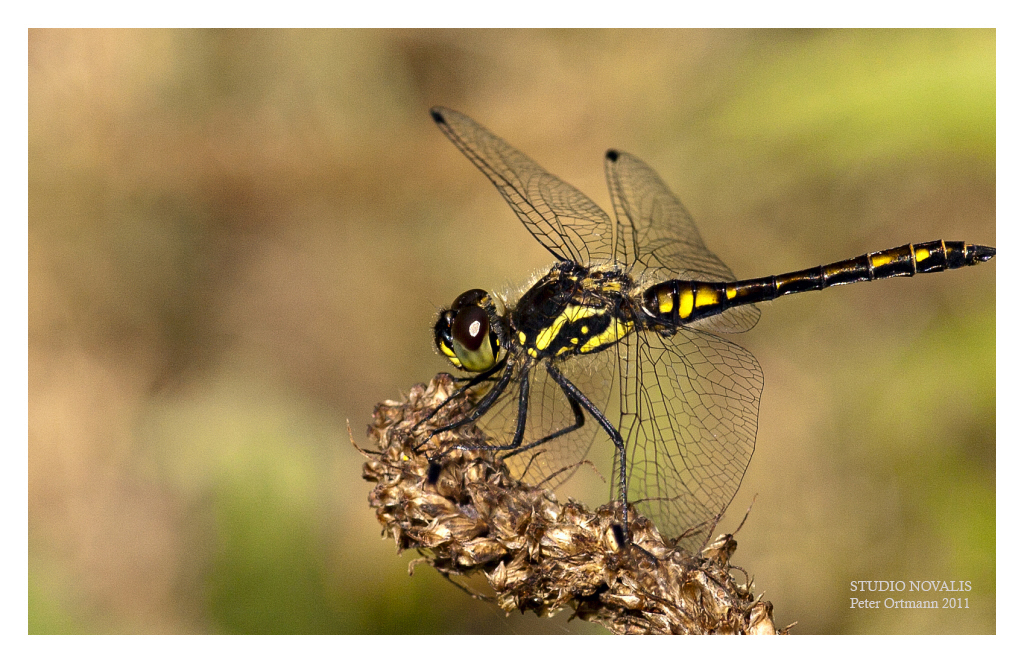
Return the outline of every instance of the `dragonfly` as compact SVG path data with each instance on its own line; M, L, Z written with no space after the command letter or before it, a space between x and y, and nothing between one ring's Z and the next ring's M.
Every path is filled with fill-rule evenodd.
M760 319L757 304L788 295L859 282L957 269L988 261L996 255L993 247L941 240L906 245L808 269L742 281L707 248L690 214L651 167L626 151L607 150L604 165L615 218L587 197L467 116L447 108L435 107L430 112L437 126L493 184L528 231L552 256L556 263L521 292L511 295L479 289L466 290L439 314L433 330L436 349L457 368L470 374L448 400L468 396L472 405L467 415L433 429L431 436L477 424L487 436L484 445L456 444L455 449L488 449L498 453L513 474L529 483L556 486L573 474L598 438L610 441L613 453L611 498L622 512L614 534L622 542L629 541L629 505L651 520L672 544L694 553L705 544L737 492L754 451L764 373L752 353L720 335L749 331Z

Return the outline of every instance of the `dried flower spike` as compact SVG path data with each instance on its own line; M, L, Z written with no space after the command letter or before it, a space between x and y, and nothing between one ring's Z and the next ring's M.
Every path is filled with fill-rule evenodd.
M426 563L449 577L483 573L494 592L492 599L506 612L529 610L548 617L567 607L574 617L601 624L613 633L710 634L776 634L771 603L754 599L747 584L738 584L730 573L729 560L737 545L731 535L722 535L694 557L666 544L651 522L630 508L629 524L631 544L623 544L613 530L621 515L621 507L612 503L593 511L573 500L561 505L550 491L514 481L494 454L485 450L466 451L452 448L455 444L481 445L483 435L476 429L449 432L427 439L433 429L466 415L471 404L456 398L427 425L416 426L456 390L451 376L441 373L428 385L414 386L405 402L387 401L378 405L367 434L376 441L380 451L364 450L363 477L376 484L368 497L386 536L394 537L399 551L417 549Z

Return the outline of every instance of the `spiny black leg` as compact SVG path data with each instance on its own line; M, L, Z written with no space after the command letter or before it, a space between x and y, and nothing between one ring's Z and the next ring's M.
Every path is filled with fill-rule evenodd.
M505 371L495 385L476 405L473 411L466 417L456 422L444 426L432 431L426 440L417 445L417 449L438 434L452 430L468 424L474 422L489 411L490 409L507 387L514 371L512 364L508 364Z
M503 445L456 445L456 448L464 450L475 450L484 449L500 451L505 450L514 449L520 446L524 437L529 404L529 369L524 369L521 374L520 381L520 390L518 402L518 409L516 427L512 440L509 444Z
M447 405L452 401L460 397L467 391L481 383L490 380L496 372L502 369L506 364L506 359L503 359L493 367L482 373L471 378L455 378L456 381L466 383L454 392L417 424L414 430L418 429L422 425L431 419Z
M509 385L515 366L506 362L504 371L495 385L476 405L473 411L468 416L461 420L437 429L431 432L430 436L416 447L417 450L436 435L471 423L486 414ZM439 478L442 466L439 460L445 453L429 458L427 482L432 485ZM517 425L520 442L525 426L525 411L522 407ZM520 390L520 398L525 387L528 398L528 370L524 369ZM455 445L454 448L465 450L492 448L487 445L476 446L462 445ZM488 373L493 374L493 368Z
M548 442L560 436L565 435L581 428L586 423L581 406L572 398L563 385L559 383L561 389L574 414L574 423L566 427L544 437L538 440L517 448L505 456L508 458Z
M619 482L623 516L622 520L625 536L629 538L626 472L626 453L625 444L619 432L596 406L571 382L560 373L554 366L549 363L547 369L552 378L559 384L571 401L575 401L599 423L612 440L616 447L619 459Z

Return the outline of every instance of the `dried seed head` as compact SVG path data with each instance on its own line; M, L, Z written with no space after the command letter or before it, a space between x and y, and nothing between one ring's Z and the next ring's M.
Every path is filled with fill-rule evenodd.
M472 405L464 399L449 399L456 390L452 377L441 373L428 385L416 385L404 402L387 401L376 406L368 434L380 450L359 450L368 459L363 468L363 478L376 484L368 497L386 536L394 538L399 552L412 548L424 556L424 562L448 576L483 573L495 594L491 599L507 612L530 610L547 617L567 607L573 610L572 616L602 624L614 633L776 633L770 603L755 600L748 585L739 585L730 574L729 560L737 545L730 535L722 535L695 558L665 542L651 522L631 509L628 541L621 531L621 506L612 503L592 511L572 500L560 505L551 492L515 481L491 451L455 449L485 443L481 431L468 427L430 437L432 430L463 418ZM428 424L418 424L444 404Z

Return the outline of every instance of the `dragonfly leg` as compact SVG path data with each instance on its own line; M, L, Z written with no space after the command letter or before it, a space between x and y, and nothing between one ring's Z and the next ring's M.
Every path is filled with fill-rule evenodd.
M548 362L547 367L548 372L565 393L571 402L575 402L594 418L605 431L615 444L618 457L620 498L622 506L622 532L614 531L617 540L624 542L629 539L626 464L626 452L624 440L616 427L612 425L603 412L588 399L585 395L554 366Z
M446 406L451 402L459 398L469 390L482 383L493 380L494 374L505 367L506 362L505 358L490 369L471 378L455 378L456 381L465 383L448 397L439 405L433 409L416 425L415 430L434 417ZM462 422L452 425L451 428L440 429L433 431L431 437L435 434L444 430L449 430L472 420L468 418Z
M585 418L580 404L575 400L560 382L559 385L563 392L573 412L574 418L573 423L559 430L529 444L519 446L505 456L510 457L546 443L552 440L582 428L585 423Z

